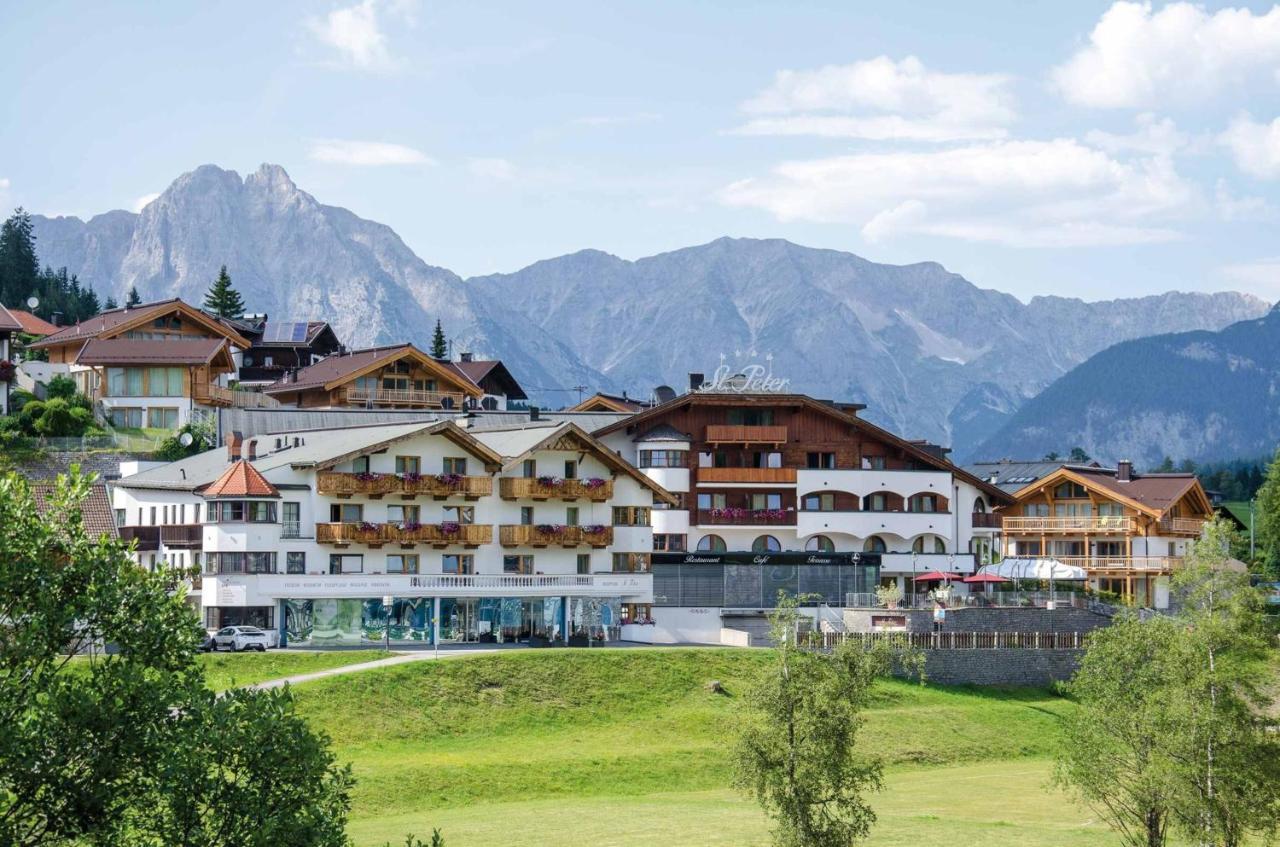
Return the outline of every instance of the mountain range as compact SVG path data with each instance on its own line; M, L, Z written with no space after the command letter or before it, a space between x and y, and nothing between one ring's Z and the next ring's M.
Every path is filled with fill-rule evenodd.
M251 309L282 319L327 319L351 347L408 340L425 347L439 318L457 351L502 358L536 401L557 407L575 401L574 385L644 397L658 384L684 386L690 371L710 373L721 363L760 361L805 394L867 403L866 417L903 434L952 445L963 459L1028 401L1078 364L1115 343L1159 333L1217 329L1267 313L1268 303L1244 293L1176 293L1092 303L1069 297L1037 297L1028 302L977 285L935 263L889 266L835 250L806 248L783 240L724 239L632 261L591 249L539 262L516 272L467 279L423 261L388 227L319 201L295 185L281 166L265 165L246 177L208 164L182 175L138 214L115 210L88 219L33 216L41 263L68 269L99 292L120 299L134 285L145 300L176 296L198 304L223 263Z

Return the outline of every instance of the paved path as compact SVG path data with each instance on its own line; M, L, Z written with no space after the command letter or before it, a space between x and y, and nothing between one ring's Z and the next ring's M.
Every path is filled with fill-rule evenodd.
M286 684L297 684L333 676L393 666L413 662L457 658L494 653L508 648L495 647L491 648L477 648L441 650L438 655L434 651L426 650L410 652L378 660L341 666L298 675L274 679L250 685L244 687L252 689L268 689L279 688Z

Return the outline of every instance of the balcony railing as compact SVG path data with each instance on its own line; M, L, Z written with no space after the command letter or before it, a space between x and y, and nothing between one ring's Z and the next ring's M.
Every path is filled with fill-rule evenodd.
M797 513L793 510L747 509L730 507L721 509L699 509L696 514L696 525L759 526L795 526Z
M1050 517L1028 516L1004 516L1003 521L1003 528L1006 533L1078 533L1127 534L1135 531L1136 525L1134 518L1127 516L1060 516Z
M1205 521L1201 519L1185 518L1168 518L1158 521L1159 532L1165 533L1182 534L1199 536L1202 532Z
M203 526L199 524L182 524L178 525L165 525L160 527L160 542L167 547L201 547L203 543Z
M1181 567L1183 563L1183 557L1159 556L1050 556L1053 560L1066 564L1080 567L1091 573L1102 572L1117 574L1146 573L1169 573Z
M770 468L706 467L697 469L697 484L718 483L778 484L793 485L796 481L796 468Z
M492 525L445 523L438 524L354 523L316 523L316 539L318 543L345 546L355 543L371 546L379 546L390 543L408 544L425 543L443 547L453 545L475 546L492 542Z
M127 542L137 539L137 551L155 551L159 549L160 537L160 526L123 526L118 529L120 539Z
M1002 515L984 512L974 512L972 515L972 528L977 529L1000 529L1002 526Z
M207 383L195 383L193 387L193 397L196 402L205 405L241 408L279 408L281 404L274 398L257 392L233 390Z
M548 547L552 546L571 547L590 546L596 548L606 547L613 542L613 528L606 526L517 525L501 525L499 531L500 543L504 546Z
M787 426L740 425L707 425L704 439L711 444L784 444L788 439Z
M613 497L613 481L609 479L590 478L586 479L569 479L533 477L504 477L499 480L499 495L504 499L526 499L545 500L550 499L573 500L583 499L595 502L605 502Z
M390 494L396 494L406 498L422 495L443 499L456 496L472 499L490 495L492 491L492 478L487 476L464 476L448 474L432 475L360 474L331 471L322 471L317 474L317 489L320 494L344 498L356 495L369 496L375 498Z
M464 394L453 392L423 391L412 389L370 389L351 386L345 389L344 395L347 403L355 405L390 406L411 406L453 409L463 408Z

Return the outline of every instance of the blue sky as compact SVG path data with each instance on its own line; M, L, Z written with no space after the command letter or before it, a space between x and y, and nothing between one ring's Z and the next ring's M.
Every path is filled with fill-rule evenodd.
M977 283L1027 298L1045 293L1096 299L1164 291L1237 289L1280 300L1280 247L1275 238L1280 192L1280 8L1269 5L946 3L437 3L408 0L339 0L335 3L37 3L0 11L6 46L0 57L0 202L48 214L87 215L135 206L183 172L208 162L246 173L263 161L282 164L300 186L322 200L392 226L423 259L465 275L514 270L538 259L591 247L634 258L727 236L784 238L894 263L936 260Z

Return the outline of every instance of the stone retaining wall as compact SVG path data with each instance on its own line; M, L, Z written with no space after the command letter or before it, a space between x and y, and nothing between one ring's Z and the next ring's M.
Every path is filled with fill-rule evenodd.
M150 453L115 452L103 452L46 452L20 462L12 462L13 469L31 480L44 479L52 479L61 474L66 474L72 464L79 464L82 473L96 472L102 481L112 481L120 478L119 466L122 461L145 460L151 459Z
M942 631L969 632L1087 632L1110 623L1112 618L1085 609L1071 608L1059 608L1051 611L1041 608L1000 607L973 607L947 610L945 620L941 627ZM933 613L928 609L890 610L885 609L871 610L844 610L843 617L849 631L870 631L872 617L895 616L906 618L907 632L930 632L934 630Z
M973 684L978 685L1045 686L1053 682L1069 680L1077 668L1083 651L1072 649L924 649L927 682L945 685Z

